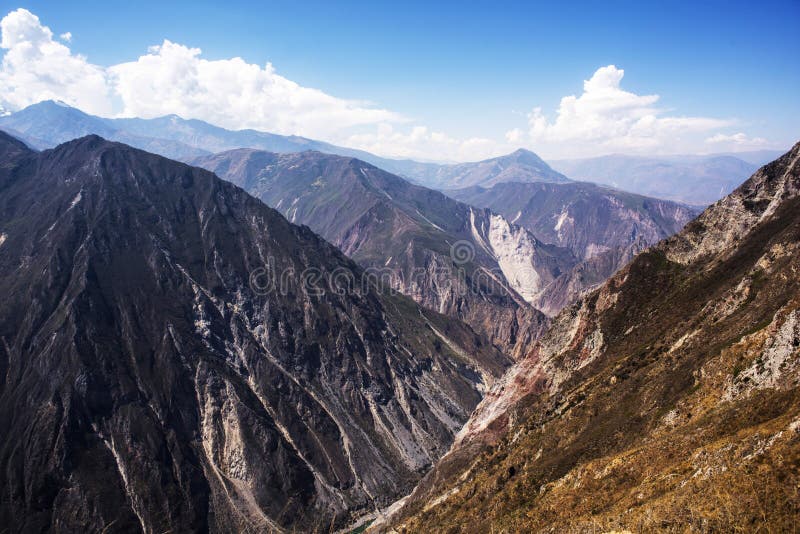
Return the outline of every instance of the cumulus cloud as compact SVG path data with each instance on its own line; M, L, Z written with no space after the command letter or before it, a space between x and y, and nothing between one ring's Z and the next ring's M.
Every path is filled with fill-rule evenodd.
M60 100L89 113L104 116L132 116L149 118L172 114L199 119L230 129L250 128L283 134L303 135L390 155L444 159L459 157L474 148L483 156L490 141L472 139L461 141L421 126L407 125L410 121L398 113L360 101L335 97L315 88L305 87L278 74L271 64L255 65L238 57L213 61L202 58L202 50L165 40L134 61L103 67L90 63L86 57L73 53L67 45L73 39L70 32L62 33L57 41L52 31L27 9L17 9L4 17L0 23L4 53L0 75L0 107L17 110L43 100Z
M46 99L58 99L94 114L108 115L112 113L111 92L105 70L89 63L84 57L72 54L68 47L54 40L52 30L41 24L37 16L24 9L17 9L4 17L0 23L0 47L5 50L0 71L0 105L15 110Z
M58 99L90 113L106 116L136 116L148 118L174 113L185 117L202 119L229 128L256 128L281 133L311 135L328 139L341 130L387 122L402 123L405 119L399 114L358 101L334 97L319 90L302 86L276 73L271 63L263 66L248 63L240 58L212 61L201 58L201 50L168 41L150 48L147 53L136 60L105 68L91 63L83 56L72 53L69 47L55 39L52 30L41 23L37 16L25 9L17 9L4 17L0 23L2 38L0 45L5 50L0 75L0 92L5 106L15 110L46 99ZM67 31L59 37L67 44L73 35Z
M302 86L276 73L271 63L263 66L248 63L239 58L210 61L202 58L200 48L192 48L166 40L160 45L151 47L148 53L134 61L113 66L108 69L113 78L114 88L123 101L125 115L148 118L173 113L183 116L200 118L228 128L259 128L281 133L297 133L310 134L328 138L343 129L388 121L403 121L402 116L388 110L371 107L360 102L333 97L319 90Z
M624 71L612 65L598 69L584 84L582 95L563 97L553 120L548 119L540 106L531 110L526 127L509 130L503 140L455 137L413 122L398 113L362 101L335 97L317 89L303 86L278 74L272 64L256 65L239 58L212 60L204 59L201 49L165 40L134 60L103 68L69 49L73 34L65 32L57 38L32 12L18 8L0 20L0 47L4 50L0 72L0 110L17 110L45 99L61 100L84 111L101 116L133 116L149 118L175 113L185 118L196 118L231 129L250 128L277 133L302 135L390 156L438 160L474 160L495 156L523 145L548 157L592 155L614 151L695 151L709 145L722 149L762 146L766 141L739 133L726 136L718 130L733 125L733 121L709 118L673 116L656 107L659 95L639 95L621 88Z
M593 155L619 151L627 152L636 151L654 153L662 152L695 151L701 148L704 136L718 129L730 126L735 121L707 117L673 116L656 106L660 95L641 95L625 90L620 86L625 72L614 65L608 65L597 70L590 79L584 81L582 94L562 97L553 121L547 118L541 107L534 108L528 116L528 125L526 129L517 128L507 132L506 140L511 143L518 143L538 147L549 154L558 153Z

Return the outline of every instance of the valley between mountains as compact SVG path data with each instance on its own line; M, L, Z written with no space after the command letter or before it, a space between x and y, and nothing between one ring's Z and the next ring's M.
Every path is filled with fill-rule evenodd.
M0 14L0 534L800 534L800 0L625 2L156 1L84 2L29 0L9 3Z
M172 116L158 119L102 119L54 102L44 102L0 118L0 201L0 424L0 524L10 532L347 532L356 525L371 532L517 532L790 530L798 523L800 455L800 277L800 144L763 168L707 208L570 179L527 150L475 163L437 164L385 159L307 139L225 129Z

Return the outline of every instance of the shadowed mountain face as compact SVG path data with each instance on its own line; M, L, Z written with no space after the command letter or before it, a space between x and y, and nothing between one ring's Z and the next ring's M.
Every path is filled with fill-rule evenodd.
M552 161L553 167L566 174L572 179L589 181L608 185L636 193L702 206L706 206L728 194L757 169L758 165L739 158L734 155L686 156L668 156L652 158L618 155L610 155L594 158ZM758 158L764 154L752 154L750 158ZM766 162L780 154L774 153Z
M757 172L731 195L715 204L675 236L643 253L596 291L555 318L552 327L486 396L449 451L392 519L399 532L486 532L496 530L535 532L603 530L791 531L797 525L800 454L800 143L787 154Z
M534 305L551 316L573 302L577 295L602 283L631 260L637 253L678 231L697 214L698 210L677 203L641 196L588 183L570 182L561 184L545 183L502 183L489 188L477 187L448 191L447 195L472 205L488 208L530 231L543 242L569 248L580 261L574 268L564 273L539 296Z
M295 222L305 224L333 243L363 266L389 276L392 286L426 306L465 321L508 352L517 353L544 329L545 318L528 304L562 273L572 268L576 261L568 249L542 244L531 234L488 210L472 208L435 191L418 186L359 160L311 152L295 154L279 154L243 149L197 159L195 163L211 170L247 190Z
M325 530L407 493L429 465L443 453L486 389L510 362L464 325L422 308L405 297L379 294L372 285L350 286L363 272L331 245L211 173L91 136L36 154L4 134L0 138L0 332L0 524L19 532L58 531L235 532L276 529Z

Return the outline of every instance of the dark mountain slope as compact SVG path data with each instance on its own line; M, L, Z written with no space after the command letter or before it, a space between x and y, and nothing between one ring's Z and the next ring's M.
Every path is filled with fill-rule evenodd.
M16 166L18 160L34 155L34 151L23 142L5 132L0 131L0 164L5 168L12 168Z
M14 532L61 531L229 532L281 530L324 531L407 493L426 468L445 451L486 388L509 363L462 324L422 309L405 297L380 295L371 286L346 288L362 276L358 267L307 228L294 226L245 192L208 172L91 136L37 154L5 136L0 141L0 367L0 525Z
M454 447L417 488L405 506L392 520L401 532L478 532L494 530L537 532L580 532L589 530L672 531L793 531L800 516L800 328L800 143L787 154L763 168L729 196L709 208L679 234L644 253L583 301L562 312L524 360L513 367L485 398L459 436Z
M291 221L306 224L365 267L389 275L394 287L428 307L463 320L511 353L525 347L543 328L546 319L528 304L554 280L576 263L569 250L542 244L531 234L488 210L472 208L433 190L411 184L405 180L359 160L313 152L281 154L242 149L200 158L194 162L239 185L286 215Z

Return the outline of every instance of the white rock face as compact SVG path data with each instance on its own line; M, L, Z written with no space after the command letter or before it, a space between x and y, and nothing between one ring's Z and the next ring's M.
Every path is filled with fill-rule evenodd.
M775 335L767 340L760 356L745 370L737 377L727 391L725 398L730 399L740 394L756 389L779 387L782 379L797 369L800 357L800 310L796 309L789 313Z
M542 281L534 266L533 262L536 251L533 239L527 231L518 227L512 227L506 219L498 215L491 215L488 237L489 244L498 263L504 275L514 289L528 302L532 302L543 287Z
M564 227L565 223L570 226L574 225L574 219L571 217L569 215L568 209L565 207L559 216L555 225L554 228L560 238L562 238L562 228Z
M472 208L470 208L470 217L471 231L474 239L485 251L491 255L493 255L493 253L489 246L486 244L479 230L476 225L476 215Z

